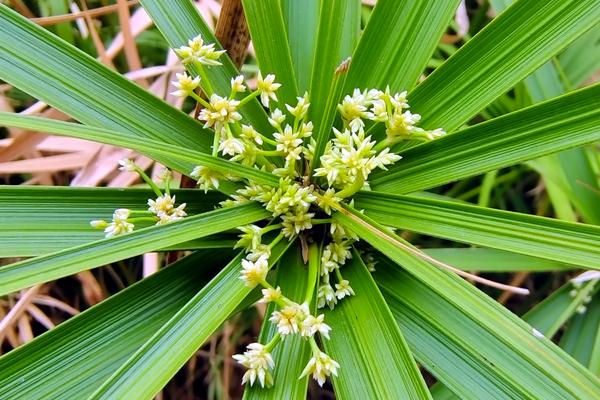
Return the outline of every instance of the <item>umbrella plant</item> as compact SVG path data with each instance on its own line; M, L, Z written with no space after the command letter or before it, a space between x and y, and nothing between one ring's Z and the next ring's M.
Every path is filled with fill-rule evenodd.
M152 398L226 320L257 302L267 303L261 335L235 358L244 368L245 398L305 398L311 377L321 385L330 379L339 398L488 398L593 399L600 391L599 378L550 340L567 317L549 324L535 308L521 320L465 279L524 295L528 291L469 274L446 260L442 251L418 249L397 233L398 228L480 247L480 270L495 257L506 256L510 262L566 268L599 269L600 241L593 210L586 214L585 224L475 206L425 191L441 185L600 140L600 86L592 85L483 122L478 118L492 104L599 22L600 4L593 0L518 0L424 79L420 80L460 1L379 0L364 30L360 31L360 1L243 0L244 8L260 71L253 90L188 0L140 0L142 5L186 68L173 83L173 95L197 101L200 112L192 117L178 110L4 6L0 6L0 78L65 113L80 123L0 112L2 125L75 137L133 149L198 181L198 190L173 189L167 168L156 183L132 160L121 160L121 169L138 173L150 189L2 187L1 257L35 257L0 268L0 295L153 251L193 250L189 255L0 358L0 398ZM591 299L596 276L591 273L562 289L537 307L559 307L566 300L571 315ZM422 369L434 376L439 383L428 389ZM597 355L588 364L599 366Z

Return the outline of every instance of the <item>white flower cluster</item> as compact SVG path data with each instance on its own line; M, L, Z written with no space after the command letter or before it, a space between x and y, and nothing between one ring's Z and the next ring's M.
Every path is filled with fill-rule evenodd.
M98 229L104 229L105 237L108 238L133 231L135 226L134 223L140 221L154 222L157 226L180 220L188 215L185 211L186 203L175 207L176 197L169 194L169 186L171 178L171 174L169 170L164 169L161 177L165 186L165 193L147 176L145 172L130 159L119 160L120 170L131 172L137 172L140 176L153 190L157 195L156 199L148 199L147 203L148 207L147 210L140 210L118 209L114 212L110 223L103 220L96 220L90 221L91 227Z
M181 219L187 215L185 211L186 203L183 203L175 208L175 197L165 193L155 199L156 200L149 199L147 203L149 211L157 216L158 220L155 224L160 225L176 221Z
M177 74L172 95L192 98L201 106L198 116L205 128L214 131L212 155L271 173L279 177L279 184L273 187L248 181L220 206L227 207L253 201L260 203L273 215L269 222L241 227L242 232L236 246L246 251L239 278L249 287L262 286L262 303L274 303L279 307L268 318L277 328L277 333L268 344L251 343L244 354L233 357L247 368L242 382L264 386L272 385L274 362L271 351L279 340L293 334L301 336L311 343L312 357L301 376L311 375L322 386L328 376L337 374L339 364L318 348L315 335L328 340L331 328L324 322L324 315L311 315L308 304L313 304L315 292L317 306L333 308L338 301L355 294L348 280L341 275L341 267L357 253L352 246L359 239L356 235L330 217L334 210L340 210L344 202L352 203L352 194L369 188L368 178L374 169L384 169L402 158L390 149L402 140L432 140L444 134L442 129L427 131L417 126L421 116L410 112L405 92L391 93L389 87L384 91L355 89L353 93L344 97L337 108L343 123L342 130L333 129L333 139L327 143L319 159L315 159L316 143L312 137L313 127L308 92L298 98L295 105L286 104L279 106L276 92L281 86L272 74L257 73L256 89L250 89L242 76L232 77L229 93L215 93L204 67L220 65L219 58L223 53L197 36L176 51L184 64L192 64L200 76ZM290 241L298 237L308 247L310 276L313 280L302 303L293 302L283 294L280 287L273 287L267 282L272 248L285 237ZM158 198L147 203L154 219L174 219L184 215L183 206L175 207L175 197L157 192ZM203 191L218 189L220 181L242 181L222 171L214 171L204 166L196 166L191 174ZM258 130L244 119L244 105L257 98L269 112L268 122L274 129L270 132ZM114 230L126 230L131 220L115 220ZM361 255L371 270L375 262L374 258ZM385 139L376 142L375 137L382 136L385 129ZM313 228L317 225L327 225L318 232ZM134 165L123 166L140 172ZM271 238L269 243L262 243L265 237ZM347 69L348 60L343 65Z
M366 136L362 127L354 132L347 129L342 132L334 129L335 138L328 143L324 153L320 159L322 166L315 170L315 177L325 176L329 186L338 189L351 187L354 192L363 188L366 184L369 174L376 168L386 169L386 166L392 164L400 159L399 155L390 152L389 148L385 148L378 153L375 149L376 142L371 140L371 136ZM354 194L348 190L347 194Z
M90 221L90 225L94 228L100 229L104 229L105 238L110 238L122 234L131 232L134 228L134 224L128 221L130 214L130 210L126 209L118 209L113 212L112 221L109 223L103 220L94 220Z
M314 188L311 186L303 186L289 178L281 178L278 186L273 188L260 185L250 185L242 189L238 190L237 202L253 201L257 201L263 204L266 210L270 211L275 218L281 216L282 232L284 236L290 239L290 240L304 230L312 228L312 218L315 214L309 211L311 206L318 198L313 194Z
M205 45L202 37L199 35L188 41L188 46L182 46L175 50L176 53L184 64L192 64L197 63L210 66L217 66L222 64L218 60L225 50L215 50L215 44L213 43Z
M384 123L387 137L386 145L390 146L402 140L432 140L446 134L442 128L428 131L416 126L421 119L421 115L408 111L409 105L407 101L407 91L391 94L389 87L384 91L374 89L362 91L355 89L352 95L347 95L338 106L339 111L346 127L353 132L357 132L365 127L365 120L369 120L375 123Z
M588 293L589 294L585 294L581 300L581 303L577 306L576 311L579 314L586 314L588 305L592 300L592 295ZM574 298L578 296L582 290L582 283L578 281L572 280L573 289L569 291L569 297ZM592 289L596 282L595 280L592 284Z
M257 379L262 387L273 385L273 378L270 370L274 369L274 361L271 354L265 349L265 346L258 343L252 343L247 346L247 350L243 355L237 354L232 357L246 368L247 368L242 380L242 385L249 381L252 386Z
M328 340L331 329L325 322L323 313L317 316L311 314L307 303L298 304L285 297L279 287L275 288L268 286L262 289L263 298L259 302L264 303L274 302L280 306L279 310L273 312L269 319L270 322L277 326L277 333L271 342L266 345L255 343L250 344L247 351L243 354L234 355L233 358L248 369L244 375L242 383L250 382L252 386L257 378L261 386L271 385L273 380L270 370L274 369L274 362L271 355L266 350L274 347L280 339L295 334L299 335L309 341L313 350L313 356L300 377L312 374L313 378L322 386L328 376L332 374L336 375L340 365L319 349L314 337L317 333L322 337ZM268 268L256 273L258 263L263 262L262 257L255 263L250 263L244 259L244 266L243 279L248 283L255 282L268 285L264 280Z

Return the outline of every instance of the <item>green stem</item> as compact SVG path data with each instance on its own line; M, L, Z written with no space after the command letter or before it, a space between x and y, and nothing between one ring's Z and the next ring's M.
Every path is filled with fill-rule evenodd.
M191 97L194 99L204 107L206 108L210 108L210 104L205 100L197 94L195 92L191 92L190 94L190 98Z
M330 223L332 222L332 218L328 218L324 219L312 219L311 221L312 225L318 225Z
M276 141L271 139L260 133L258 133L263 140L263 141L272 145L275 146L277 145L277 143Z
M162 196L163 194L159 187L155 184L152 180L141 168L136 165L135 170L142 178L152 189L158 197Z
M310 243L308 250L308 272L307 287L304 302L309 304L312 299L317 281L320 269L320 255L319 246L315 243Z
M314 337L315 336L312 336L308 338L311 346L312 351L314 356L317 356L321 351L318 346Z
M203 65L202 64L198 62L194 62L194 65L197 69L201 78L201 86L205 93L206 93L207 97L210 97L214 92L213 88L211 84L205 69Z
M355 181L352 185L347 187L335 195L340 198L345 198L350 196L362 189L364 185L364 178L362 174L358 174Z
M212 156L214 157L218 157L218 149L220 142L220 132L219 134L216 130L214 133L214 135L212 149Z
M130 211L129 214L132 215L152 215L154 214L150 211L144 210L128 210Z
M273 150L269 151L267 150L263 150L259 149L257 152L262 155L269 157L273 157L277 156L280 157L284 156L284 153L281 151Z
M339 266L338 268L335 268L336 276L338 278L338 282L340 283L344 280L341 274Z
M388 137L377 144L373 149L374 151L378 152L383 150L387 147L391 147L392 146L400 141L399 139L393 140Z
M254 98L255 98L261 93L257 90L256 90L241 100L238 106L238 108L240 108L250 101Z
M264 350L267 352L271 352L272 349L278 344L281 339L281 336L278 331L273 338L269 342L269 343L264 346Z
M157 217L137 217L135 218L128 218L127 221L128 222L132 223L136 222L149 221L155 222L159 220L158 219Z
M269 225L261 229L261 235L276 229L280 229L282 228L282 224L276 224L272 225Z
M279 233L278 236L267 246L271 249L273 249L274 246L281 241L284 237L283 233Z

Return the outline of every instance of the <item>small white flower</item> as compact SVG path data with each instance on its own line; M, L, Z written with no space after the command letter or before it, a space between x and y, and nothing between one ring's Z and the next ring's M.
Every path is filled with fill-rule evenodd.
M259 70L257 78L257 90L259 91L262 104L266 107L269 107L269 99L277 101L277 97L275 91L282 85L274 82L275 78L275 75L269 73L264 79Z
M317 381L320 386L322 387L328 377L332 375L337 376L337 371L340 366L339 364L325 353L321 351L318 353L313 355L313 356L309 361L302 373L300 377L303 377L312 374L313 379Z
M212 94L209 100L210 107L202 109L198 117L198 119L205 122L204 128L208 128L212 127L217 131L221 131L226 124L238 121L242 118L237 109L240 101L223 97L216 94Z
M253 141L257 143L258 145L262 145L263 144L263 140L261 136L252 126L247 126L249 125L242 124L241 136L249 141Z
M335 285L336 289L335 293L336 297L340 300L347 296L351 296L355 294L353 290L350 286L348 280L342 280L341 282Z
M304 141L299 137L299 132L293 132L291 125L287 125L282 133L277 132L273 134L273 135L277 143L276 148L277 151L281 151L287 154L295 151Z
M118 161L119 165L120 165L119 170L124 171L132 172L136 171L137 167L133 160L129 159L123 159Z
M321 314L316 317L312 315L307 316L302 323L301 335L306 337L313 336L317 332L324 336L325 338L329 339L329 333L331 329L328 325L324 323L324 316L325 315Z
M134 228L134 224L128 222L124 220L114 220L104 229L105 237L108 238L122 234L132 232Z
M222 174L216 171L210 170L209 168L202 166L195 166L190 175L191 177L197 180L200 188L204 190L205 194L209 189L219 189L219 180L224 178Z
M93 228L102 229L108 226L108 223L104 220L94 220L90 221L90 226Z
M238 139L234 138L230 138L222 141L221 142L218 150L222 152L223 155L228 155L233 156L244 153L244 143Z
M260 257L254 262L244 259L242 262L242 268L241 275L240 279L242 279L248 287L254 287L266 278L269 266L268 265L268 260L264 257Z
M342 199L336 196L335 197L336 192L333 188L329 188L322 194L320 198L317 199L317 203L322 210L329 215L331 215L331 210L339 207L339 204Z
M184 210L186 203L183 203L177 207L172 209L170 213L163 213L158 215L159 219L156 225L160 225L169 223L177 221L183 219L188 214Z
M205 45L200 35L199 35L188 41L188 46L182 46L178 49L175 50L176 54L181 58L182 63L187 64L195 62L211 66L222 65L218 60L225 50L215 50L215 43Z
M308 111L310 104L308 101L308 93L306 92L303 97L297 97L298 102L295 107L289 106L291 105L286 104L286 107L290 114L299 119L303 119L306 115Z
M308 305L304 304L301 305L295 304L283 307L280 311L274 311L269 320L273 323L277 325L278 331L281 335L286 335L298 333L302 323L309 314Z
M259 301L259 303L268 303L274 301L280 300L282 297L282 295L280 287L276 287L278 288L266 288L261 290L263 296Z
M128 209L116 209L113 214L113 220L125 220L129 218L131 211Z
M169 214L173 211L175 202L175 196L171 197L168 193L158 197L154 200L150 199L147 202L148 206L148 211L153 213L160 217L160 215L165 214Z
M262 228L259 226L252 224L250 225L237 228L243 232L240 236L239 234L240 240L235 244L234 248L238 248L242 247L249 251L257 248L261 244L262 234L261 236Z
M244 77L241 75L238 76L234 78L231 78L231 89L233 93L239 93L244 92L246 91L246 87L244 84Z
M296 214L288 213L282 216L282 224L283 228L282 231L285 236L289 238L300 233L301 231L312 228L312 224L311 220L314 215L313 213L298 213Z
M200 77L193 78L188 75L184 71L184 73L176 73L177 81L172 82L173 86L178 90L171 92L171 95L184 98L189 96L199 85L200 81Z
M242 385L249 381L252 387L257 379L261 386L261 387L272 386L273 380L270 370L274 369L274 362L271 354L265 350L264 345L257 343L252 343L247 346L247 351L242 355L239 354L233 355L233 358L245 367L248 368L242 379Z
M317 295L317 307L322 308L326 305L328 305L330 309L333 309L336 303L337 303L337 299L335 295L335 292L329 283L325 283L318 288Z
M122 234L132 232L134 228L134 224L127 221L130 214L130 210L126 209L117 209L113 214L113 218L112 223L108 224L104 230L105 236L107 238L113 237Z
M268 119L269 123L274 127L278 129L280 129L281 124L285 121L286 117L283 113L279 108L276 108L271 114L269 118Z
M269 259L271 255L271 249L268 245L264 244L259 244L256 248L252 249L252 250L248 255L247 253L246 259L250 260L251 261L257 261L259 258L264 257L265 259Z

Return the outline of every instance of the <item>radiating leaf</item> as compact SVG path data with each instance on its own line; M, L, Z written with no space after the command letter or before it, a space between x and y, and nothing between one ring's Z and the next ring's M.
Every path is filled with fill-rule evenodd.
M308 377L299 378L310 356L310 347L308 342L298 335L290 335L277 345L271 353L275 362L275 367L273 371L274 385L269 388L262 388L257 384L245 387L244 400L257 399L295 399L302 400L307 398ZM282 258L277 269L277 280L274 286L279 286L286 297L300 304L303 303L307 282L307 271L302 259L301 252L298 243L294 243ZM265 313L265 317L258 340L262 344L268 343L274 336L278 327L268 320L273 311L277 308L275 303L269 303Z
M337 105L342 94L343 82L346 77L346 71L337 69L343 61L351 55L358 40L358 33L360 21L360 12L361 2L357 0L330 0L321 2L317 39L309 89L310 99L309 119L314 123L314 132L313 137L316 142L313 161L310 166L315 167L331 134L331 129L336 116Z
M0 357L0 398L20 399L65 398L86 398L184 305L205 285L214 274L215 268L225 261L230 252L216 251L199 251L124 290L86 311L70 319L32 341Z
M600 17L600 3L594 0L519 0L478 33L412 92L409 97L412 111L423 115L422 126L428 129L441 127L452 133L495 99L502 95L582 34L595 25Z
M356 207L366 210L367 215L386 225L448 239L459 242L464 242L561 262L568 264L579 265L594 269L600 268L600 226L572 223L549 218L474 206L460 203L421 197L388 195L374 192L362 192L355 196Z
M388 84L393 91L411 90L431 57L458 5L461 0L379 0L376 5L354 54L345 84L344 92L348 93L355 88L377 88L383 90Z
M270 73L275 74L277 82L283 84L277 93L279 101L285 104L295 105L298 94L297 83L287 38L281 0L243 0L244 10L255 50L258 63L263 76Z
M133 149L159 159L163 156L167 156L174 160L184 162L188 165L202 165L223 173L241 177L245 177L257 182L269 185L276 185L279 179L272 174L249 167L220 158L214 157L209 154L149 139L142 141L126 137L115 131L78 124L37 117L27 116L12 113L0 112L0 124L13 127L18 127L89 140ZM191 174L192 168L180 170L184 174ZM172 165L176 167L173 162L166 165Z
M16 186L0 186L0 257L18 257L39 255L102 239L105 234L100 230L90 229L89 221L97 219L110 220L115 209L120 208L136 209L145 208L148 199L156 197L152 190L131 188L127 189L62 187ZM193 215L212 210L217 202L225 198L221 194L214 192L200 194L197 190L174 190L170 192L176 197L177 204L186 203L186 213ZM222 246L231 248L232 240L217 239L195 242L193 248L200 246Z
M169 224L144 228L135 231L131 233L118 236L108 239L104 239L24 261L19 262L0 268L0 295L5 294L40 283L52 280L88 269L104 265L161 248L220 232L257 221L269 215L266 211L257 204L246 204L239 206L213 211L186 218Z
M401 153L403 158L387 171L374 173L371 181L373 189L401 194L429 188L552 153L580 145L600 140L600 84L592 86L499 118L468 128L456 133L410 149Z
M114 71L107 68L86 54L56 37L46 30L14 12L4 5L0 6L0 78L84 123L119 131L122 138L141 141L150 139L198 151L210 151L211 134L204 130L199 122L172 107ZM161 162L172 165L177 165L179 170L188 170L191 166L185 163L175 162L169 157L164 155L156 158Z
M317 34L320 6L322 0L282 0L281 5L286 26L287 37L298 87L298 92L301 94L308 90L310 80L310 76L313 66L315 53L315 49L317 44Z
M533 398L592 399L600 388L600 381L550 341L535 334L532 328L516 317L500 305L457 276L433 266L414 254L415 248L371 219L353 210L335 213L336 219L402 267L406 272L392 264L380 266L374 276L418 361L453 391L463 398Z
M173 376L210 336L228 317L252 290L239 279L243 254L242 253L231 262L190 300L142 346L92 395L89 399L120 398L152 399ZM275 263L289 245L288 240L276 246L270 259L270 263Z
M491 272L515 272L519 271L542 272L558 270L560 271L574 268L555 261L499 250L484 248L470 248L445 248L423 249L423 251L436 259L453 266L466 271Z
M353 259L345 264L342 271L344 278L348 280L357 295L343 299L336 305L334 310L325 310L325 320L332 327L331 340L324 340L323 344L327 353L340 363L339 376L332 379L337 399L424 399L431 398L418 368L402 334L381 294L358 253L354 251Z
M177 48L183 45L187 45L188 40L200 34L206 43L216 43L216 48L222 48L218 42L211 29L202 18L193 2L188 0L141 0L140 2L155 24L172 48ZM221 95L228 95L230 91L230 79L240 74L228 56L224 55L220 59L222 66L206 68L206 73L210 80L212 87ZM271 129L263 109L257 100L252 100L241 109L244 117L259 131L267 131ZM192 71L196 76L198 71L192 67Z

